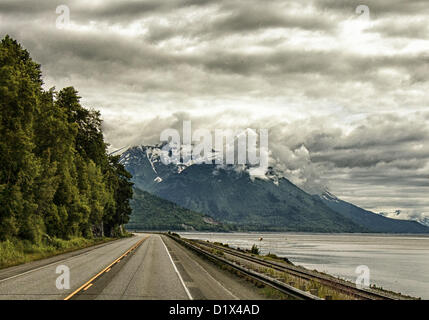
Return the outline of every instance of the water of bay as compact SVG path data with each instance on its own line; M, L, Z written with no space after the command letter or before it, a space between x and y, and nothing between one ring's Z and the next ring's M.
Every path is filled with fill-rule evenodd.
M279 256L286 257L295 264L331 274L354 282L358 276L356 268L362 265L369 267L371 284L375 284L379 287L425 299L429 299L429 236L413 235L356 234L318 234L296 233L205 233L183 232L181 236L192 239L199 239L226 243L233 247L250 249L254 243L260 248L262 254L273 253ZM259 241L260 236L264 239Z

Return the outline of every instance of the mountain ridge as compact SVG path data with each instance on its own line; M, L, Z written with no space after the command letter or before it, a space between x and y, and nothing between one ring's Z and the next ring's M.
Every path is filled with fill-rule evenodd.
M190 210L208 215L219 221L257 231L293 231L316 232L388 232L392 233L429 232L429 228L423 226L419 224L406 221L405 227L403 221L383 217L338 199L342 205L334 205L335 201L329 201L320 196L310 195L285 178L279 176L271 168L265 177L252 177L249 173L246 166L206 164L197 164L192 162L175 164L164 164L161 160L162 151L159 146L140 146L131 148L124 152L121 157L121 162L133 176L133 181L138 188ZM373 224L379 222L384 226L376 229ZM357 216L352 216L355 211ZM356 208L350 212L351 208Z
M429 228L416 221L408 220L391 219L384 216L364 209L340 199L328 192L325 192L320 195L315 195L315 197L319 197L322 201L332 209L343 214L355 222L367 227L371 232L380 233L429 233Z

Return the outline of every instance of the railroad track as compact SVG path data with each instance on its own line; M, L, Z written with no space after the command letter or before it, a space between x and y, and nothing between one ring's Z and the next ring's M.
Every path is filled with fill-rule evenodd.
M290 265L286 265L261 259L244 253L239 252L236 250L217 245L207 242L199 240L191 240L193 241L201 246L221 251L228 254L278 271L287 273L305 280L314 280L326 286L353 297L357 299L370 300L394 300L397 298L381 293L357 288L351 284L348 284L338 279L334 279L331 277L320 274L317 274L308 270L304 270L298 267Z
M265 275L251 270L238 265L228 260L213 254L204 250L188 241L186 241L177 237L167 234L170 238L182 245L192 250L197 253L202 255L211 260L215 262L219 262L232 268L247 276L248 277L258 281L266 286L273 288L295 299L302 300L324 300L310 293L296 288L287 284L276 279L271 278Z

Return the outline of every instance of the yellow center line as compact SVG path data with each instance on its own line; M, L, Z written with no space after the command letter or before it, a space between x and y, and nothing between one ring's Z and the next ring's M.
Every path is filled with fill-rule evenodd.
M93 284L92 283L90 284L86 287L82 290L85 291L89 289Z
M64 299L65 300L69 300L75 295L83 289L85 290L84 288L88 289L90 286L91 282L92 282L109 269L110 270L112 266L125 256L125 255L129 253L135 249L145 240L150 236L146 236L136 244L134 245L118 258L112 262L112 263L97 274L77 289Z

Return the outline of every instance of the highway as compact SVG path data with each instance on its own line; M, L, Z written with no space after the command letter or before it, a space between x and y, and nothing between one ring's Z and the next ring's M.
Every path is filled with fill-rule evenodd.
M119 240L74 252L35 262L11 268L0 270L0 299L14 300L19 299L77 300L81 299L90 300L141 300L186 300L221 299L225 300L248 299L262 299L253 285L220 269L167 237L155 234L137 234L133 237ZM57 288L57 278L64 275L56 272L58 267L66 266L70 271L70 289Z

